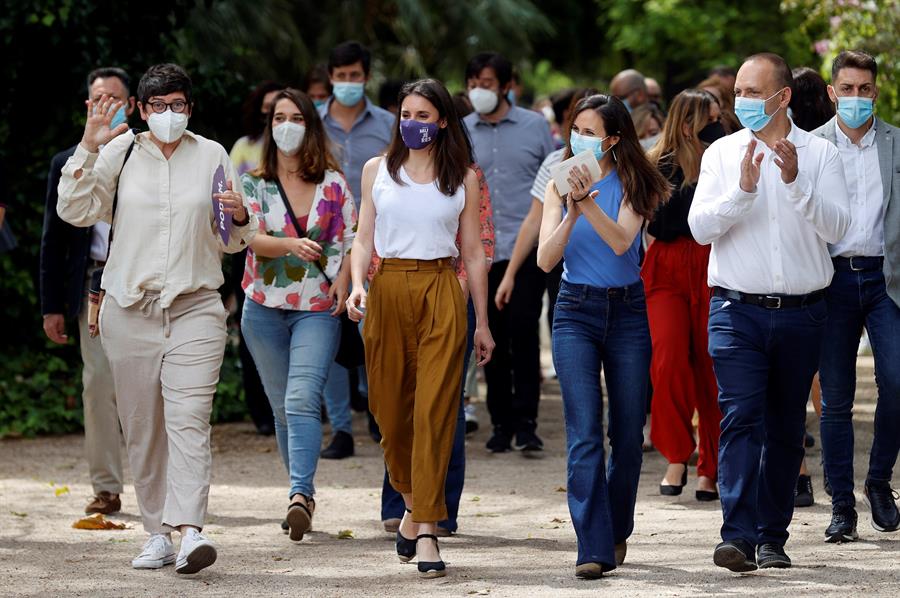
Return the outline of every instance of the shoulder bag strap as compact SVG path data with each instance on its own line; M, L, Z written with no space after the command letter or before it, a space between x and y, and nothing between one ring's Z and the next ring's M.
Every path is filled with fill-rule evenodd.
M116 190L114 196L111 219L110 229L107 246L107 260L108 262L113 236L113 232L115 221L115 215L118 199L118 191L119 181L123 170L133 150L138 132L136 129L132 129L133 137L132 141L127 150L119 172L119 176L116 183Z
M299 237L302 238L307 236L307 231L300 226L287 195L279 178L276 176L274 180L289 217L297 232ZM308 262L315 264L324 278L330 286L333 284L332 280L328 276L320 263L316 262Z

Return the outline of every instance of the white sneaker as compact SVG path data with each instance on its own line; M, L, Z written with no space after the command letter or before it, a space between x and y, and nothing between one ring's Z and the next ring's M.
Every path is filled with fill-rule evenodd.
M470 403L464 407L465 422L466 434L471 434L478 430L479 426L475 405Z
M171 540L168 536L161 534L152 534L145 544L142 552L131 562L134 569L159 569L166 565L170 565L174 563L176 559L174 547Z
M217 558L217 552L215 546L196 529L191 528L183 535L180 550L177 557L175 569L177 573L186 574L193 574L213 564Z

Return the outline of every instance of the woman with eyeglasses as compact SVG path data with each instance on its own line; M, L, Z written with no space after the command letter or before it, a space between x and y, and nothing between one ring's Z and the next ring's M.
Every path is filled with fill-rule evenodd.
M651 406L651 438L653 444L667 460L668 466L658 491L665 496L679 496L687 482L687 461L698 448L696 500L713 501L718 499L717 488L718 443L721 414L718 406L716 381L708 348L707 324L709 311L710 290L706 280L710 246L698 244L691 233L687 220L700 170L701 158L707 146L725 135L718 101L710 92L700 89L687 89L674 98L660 140L647 155L672 186L671 196L658 209L648 227L648 234L654 239L647 252L642 268L653 348L651 375L654 394ZM693 416L695 409L699 415L698 444L694 435Z
M177 573L192 574L214 563L218 549L201 534L206 514L211 473L210 416L226 342L226 312L217 289L224 284L220 253L237 253L254 238L258 219L248 212L235 185L237 174L223 146L186 130L193 108L191 80L182 68L172 63L152 66L139 81L138 92L140 114L151 130L134 135L123 123L110 130L110 123L122 103L106 96L87 102L87 121L81 142L62 170L58 209L60 218L76 226L90 226L101 220L111 222L110 247L102 278L103 297L99 318L100 337L111 366L117 404L144 528L151 536L131 565L137 569L156 569L173 564ZM170 536L179 530L182 540L177 556Z
M587 167L568 171L569 192L561 196L553 179L547 184L537 256L538 264L547 273L563 258L564 270L555 308L552 341L553 358L562 391L568 451L567 497L578 542L576 577L596 579L623 562L634 523L634 510L641 467L645 402L651 347L643 285L640 278L639 255L641 227L669 192L668 183L646 158L625 105L614 97L597 94L582 99L574 109L566 158L588 151L596 159L602 175L599 181L593 180ZM610 457L604 464L603 411L600 368L604 368L608 397Z

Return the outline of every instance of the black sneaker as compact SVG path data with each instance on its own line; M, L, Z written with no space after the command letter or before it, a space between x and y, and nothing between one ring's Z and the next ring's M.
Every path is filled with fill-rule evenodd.
M791 560L786 554L782 546L774 543L764 543L758 547L757 560L759 569L770 568L791 568Z
M543 442L537 435L534 430L534 426L529 425L517 432L515 438L515 449L521 451L523 456L527 458L539 458L543 456Z
M815 447L815 438L810 434L806 431L804 439L804 448L808 449Z
M495 426L492 435L486 444L486 448L493 453L503 453L509 451L511 448L511 435L501 426Z
M857 526L858 517L855 510L852 506L834 505L831 522L825 532L825 541L829 543L839 543L856 541L858 539Z
M872 512L872 525L877 531L886 532L892 532L900 529L900 512L895 502L899 497L897 492L892 489L889 482L867 481L865 485L865 495Z
M281 522L281 527L282 531L284 534L288 534L290 530L290 528L289 524L286 519Z
M332 438L331 442L328 447L322 450L320 454L321 458L328 459L343 459L354 455L354 444L353 437L346 432L341 431L337 431Z
M794 504L795 507L808 507L814 505L813 491L811 477L807 475L799 475L795 489Z
M726 541L719 544L714 551L714 564L720 567L726 568L734 572L747 572L757 570L756 556L753 547L745 541L741 540L735 540L733 541Z

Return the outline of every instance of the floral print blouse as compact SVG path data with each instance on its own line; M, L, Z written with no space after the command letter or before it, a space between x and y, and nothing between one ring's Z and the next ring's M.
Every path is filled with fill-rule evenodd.
M333 308L333 301L327 296L331 282L336 279L343 259L349 254L356 231L357 217L349 186L340 172L327 170L323 182L317 185L311 207L305 236L322 246L322 255L317 262L307 262L292 254L274 258L257 256L252 249L248 250L242 286L248 298L266 307L306 311L324 311ZM268 181L247 173L241 176L243 194L259 221L259 233L277 237L299 237L286 208L287 198L282 197L275 181Z

